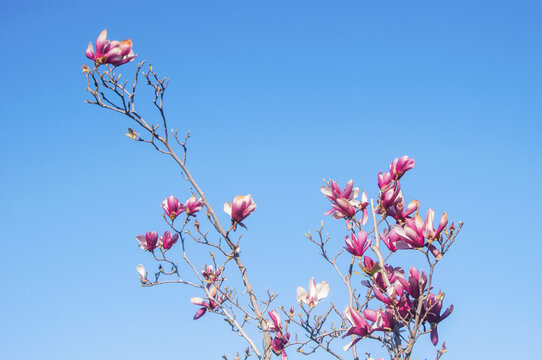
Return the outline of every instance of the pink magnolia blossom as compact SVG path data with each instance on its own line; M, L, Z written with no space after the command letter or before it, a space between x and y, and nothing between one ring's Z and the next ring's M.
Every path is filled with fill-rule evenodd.
M402 196L400 184L399 182L394 180L390 172L384 172L386 173L379 172L378 177L378 185L380 189L379 201L379 205L378 213L387 213L388 209L393 206L398 202L402 201Z
M314 277L310 280L309 287L309 291L301 287L297 287L297 301L302 302L311 307L315 307L318 303L321 300L328 296L330 289L329 285L325 280L315 285L315 281Z
M271 347L273 351L278 357L279 353L281 357L281 360L287 360L288 358L286 353L284 349L287 345L289 341L290 335L289 333L285 333L284 335L280 332L276 332L274 338L271 343Z
M365 273L369 275L373 275L379 268L379 264L375 263L373 259L367 256L364 256L363 260L363 264L359 263L361 268Z
M217 291L216 287L212 286L209 291L211 297L207 297L207 301L199 297L194 297L190 299L191 303L196 304L194 305L203 306L194 315L193 319L196 320L202 317L207 311L211 311L218 307L224 300L223 298L217 295Z
M169 231L165 231L162 237L159 238L158 243L158 247L162 247L165 251L169 250L177 241L179 236L178 234L171 235Z
M347 182L345 189L341 190L336 181L330 181L327 186L321 186L321 191L327 199L328 198L332 203L332 209L328 210L325 215L333 214L334 219L347 218L352 218L360 209L363 212L362 221L363 226L367 222L368 216L367 205L368 207L368 199L365 192L362 193L361 201L355 199L359 196L359 188L353 186L353 179Z
M343 338L351 335L355 335L360 336L342 348L346 351L348 350L353 346L360 340L366 336L371 333L371 326L361 314L355 309L353 307L347 306L343 312L343 316L347 319L351 326L348 330L342 337Z
M392 330L394 319L393 311L391 309L387 309L383 311L381 310L377 310L365 309L363 312L364 317L368 320L373 322L373 326L371 327L372 331L388 331Z
M346 247L344 247L348 252L355 256L360 257L364 254L371 244L372 239L367 240L367 234L364 230L360 230L357 235L351 234L351 236L345 236Z
M400 279L405 289L410 296L415 299L419 298L423 293L427 285L427 276L425 271L421 270L421 272L416 269L416 268L412 266L409 270L409 278L407 282L405 279Z
M228 201L224 205L224 211L231 217L233 224L238 224L244 227L244 226L241 222L253 212L256 208L256 204L252 199L250 194L242 196L236 196L231 205Z
M418 200L412 200L405 209L405 202L401 192L400 192L396 202L394 202L391 206L386 209L386 215L393 217L396 221L405 221L407 217L413 213L418 210L419 206Z
M272 332L281 332L282 330L282 323L280 315L276 310L275 310L268 312L268 313L271 319L271 321L267 321L268 325L268 330Z
M215 271L213 265L206 265L202 271L201 269L201 273L204 279L209 283L211 283L217 281L222 273L221 269L219 268L218 267Z
M424 234L426 238L430 240L434 240L438 238L446 226L448 222L448 217L445 211L441 217L441 219L438 227L435 231L433 227L434 215L434 210L430 208L427 213L425 224L425 232Z
M390 165L390 172L394 180L398 180L403 176L405 172L415 167L415 160L413 159L409 159L406 155L399 158L394 159L392 163Z
M195 216L195 213L199 212L202 209L203 205L202 198L198 199L197 200L195 196L193 196L188 199L184 205L185 206L185 210L188 216Z
M171 220L175 220L178 215L185 211L185 205L181 203L178 199L172 195L167 198L163 200L161 206L164 210L166 214Z
M443 300L444 294L440 293L436 297L432 292L423 304L422 312L426 313L426 319L431 325L431 332L430 336L432 343L436 346L438 342L438 338L437 325L442 321L448 317L453 311L453 305L451 305L441 314L443 304Z
M425 223L419 215L417 215L413 218L407 218L403 224L396 224L392 230L387 234L390 241L399 249L403 249L422 248L425 243L424 233L425 229Z
M130 39L127 39L119 42L118 40L111 41L107 39L107 30L103 30L100 34L96 41L96 50L95 52L91 41L89 44L84 54L90 59L93 60L96 66L104 64L110 64L116 66L124 64L133 60L136 56L132 49L132 43Z
M140 235L136 236L136 237L140 244L139 247L144 250L147 251L153 251L156 249L158 240L158 235L156 231L152 231L154 232L148 232L144 235Z

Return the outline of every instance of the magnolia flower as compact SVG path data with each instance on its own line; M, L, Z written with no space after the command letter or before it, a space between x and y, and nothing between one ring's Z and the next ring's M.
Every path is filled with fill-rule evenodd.
M420 272L414 267L412 265L409 271L409 275L408 284L404 284L406 290L409 294L411 296L415 299L419 298L423 293L427 284L427 276L423 269Z
M201 198L196 200L196 196L193 196L188 199L184 205L185 206L185 210L188 216L193 215L191 216L195 216L195 213L199 212L203 206L203 203Z
M349 237L350 236L345 236L346 247L344 247L348 252L355 256L361 257L369 247L371 245L372 239L367 240L367 234L364 230L360 230L357 236L353 234Z
M419 215L416 215L415 218L407 218L403 224L396 224L392 230L387 235L391 244L392 242L397 249L405 249L420 248L424 246L425 242L424 234L425 228L425 223Z
M329 285L326 281L322 281L316 285L315 284L314 276L310 281L309 286L309 291L308 291L301 287L297 287L297 301L302 302L311 307L315 307L318 303L321 300L328 296L330 290Z
M220 268L217 268L215 272L213 265L206 265L201 272L201 273L205 280L209 283L215 282L218 279L222 272Z
M377 310L365 309L363 312L364 317L368 320L373 322L373 326L371 327L371 331L389 331L392 329L393 321L394 317L392 309L387 309L383 311L381 310Z
M281 332L282 330L282 323L281 318L279 314L276 310L275 310L268 312L268 313L271 319L271 321L267 320L268 327L268 331L275 332Z
M110 64L117 66L124 64L133 60L136 56L132 49L132 43L130 39L127 39L120 42L118 41L111 41L107 39L107 30L103 30L100 34L96 41L96 52L95 52L91 41L84 54L90 59L93 60L96 66L104 64Z
M366 274L371 275L375 274L377 270L378 272L379 267L378 263L375 263L373 259L367 256L364 256L363 260L363 264L359 264L361 268Z
M435 231L433 227L434 215L434 210L430 208L427 213L425 224L425 230L424 234L426 238L432 240L437 239L446 226L448 222L448 217L445 211L441 217L441 219L438 227Z
M327 199L328 198L332 203L332 209L328 210L325 215L333 214L334 219L347 218L352 218L358 210L363 210L362 224L364 225L368 218L367 205L368 207L368 199L366 193L363 191L361 202L356 199L359 193L359 187L353 187L353 180L351 179L346 185L344 190L340 189L336 181L330 181L327 186L321 186L321 191Z
M288 358L286 353L285 350L284 350L289 341L290 335L289 333L284 334L284 335L280 332L276 332L274 338L271 343L271 347L273 351L278 357L279 353L281 356L281 360L287 360Z
M202 317L207 311L211 311L218 307L220 303L222 303L224 299L220 297L217 297L217 291L216 287L212 286L209 291L210 297L207 297L208 302L199 297L194 297L190 299L191 303L196 304L194 305L203 306L194 315L193 319L196 320Z
M181 203L178 199L171 195L162 202L161 206L164 210L167 215L171 220L175 220L175 218L183 212L185 211L185 205Z
M438 338L437 325L446 318L453 312L453 305L451 305L447 308L443 314L441 314L442 307L443 303L444 294L440 293L436 296L431 292L428 297L423 304L422 312L424 313L427 312L426 316L426 320L431 324L431 332L430 336L432 343L436 346L438 342Z
M403 176L405 172L415 167L415 163L414 159L409 159L406 155L400 158L395 158L391 164L390 165L390 172L394 179L394 180L398 180Z
M347 319L351 326L348 330L342 337L343 338L351 335L355 335L360 336L342 348L346 351L348 350L353 346L360 340L364 337L371 333L371 327L364 317L355 309L353 307L347 306L343 312L343 316Z
M136 238L139 242L140 243L139 247L144 250L153 252L155 248L156 250L158 239L158 235L156 231L152 231L154 232L148 232L144 235L140 235L136 236Z
M147 273L143 265L142 264L138 264L136 269L137 269L138 274L139 272L141 282L143 283L147 282L147 277L146 279Z
M158 243L158 247L161 247L166 251L172 247L177 241L179 236L178 234L174 234L172 237L169 231L165 231L163 236L159 238Z
M379 171L378 178L378 185L380 189L379 204L380 204L379 213L386 212L388 211L386 210L396 203L402 201L402 194L400 190L400 183L394 180L390 172L383 173Z
M233 224L238 224L244 227L244 226L241 222L253 212L256 208L256 203L252 199L250 194L242 196L244 195L235 196L231 205L228 201L224 205L224 211L231 217Z

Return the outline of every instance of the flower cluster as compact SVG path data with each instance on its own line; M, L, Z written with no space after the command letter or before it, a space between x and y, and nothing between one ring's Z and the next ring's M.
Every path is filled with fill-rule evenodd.
M184 213L188 216L196 216L195 214L201 210L204 205L201 198L197 200L195 196L191 196L184 204L180 202L177 198L172 195L165 199L164 199L161 205L163 209L166 214L171 220L175 220L180 214Z

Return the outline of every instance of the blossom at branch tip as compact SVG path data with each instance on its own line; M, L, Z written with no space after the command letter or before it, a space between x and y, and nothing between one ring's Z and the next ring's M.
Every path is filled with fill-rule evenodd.
M282 323L280 315L276 310L274 310L268 312L269 316L270 316L271 320L267 320L268 328L267 326L268 331L273 332L281 332L282 330Z
M325 280L315 285L315 280L313 276L309 283L309 291L301 287L297 287L297 301L301 303L302 302L311 307L315 307L318 303L321 300L328 296L330 289L329 285Z
M148 232L144 235L140 235L136 236L136 239L140 242L139 247L144 250L147 251L153 251L156 249L158 240L158 235L156 231L152 231L154 232Z
M345 236L346 247L344 247L348 252L355 256L360 257L364 254L371 244L372 239L368 238L367 232L360 230L357 235L353 234L350 236Z
M171 220L175 220L178 215L185 211L186 206L183 204L176 198L172 195L163 200L164 201L160 204L166 214Z
M184 205L185 206L185 210L188 216L195 216L195 213L199 212L202 208L204 204L203 203L201 197L200 199L196 199L196 198L197 197L193 196L188 199Z
M107 39L107 30L103 30L100 34L96 41L96 50L95 52L91 41L89 44L84 54L90 59L93 60L96 66L104 64L110 64L116 66L124 64L133 60L136 56L132 49L132 43L130 39L127 39L119 42L118 40L111 41Z
M363 211L362 223L364 226L367 221L368 217L367 205L368 207L368 199L365 192L362 193L361 201L357 200L356 199L359 194L359 187L353 187L353 181L352 179L347 182L345 189L341 190L336 181L332 181L328 182L328 186L321 186L321 191L327 199L328 198L332 203L332 209L325 212L325 215L333 214L334 219L347 218L352 218L359 210Z
M396 224L392 230L388 232L387 236L397 249L403 249L422 248L425 243L424 230L425 232L425 224L422 218L418 214L413 218L407 218L403 224Z
M289 341L290 335L289 333L282 334L282 332L276 332L274 338L271 342L271 347L273 351L278 357L279 353L281 356L281 360L287 360L288 358L286 353L284 349L287 345Z
M422 309L422 313L426 313L426 321L430 323L431 327L431 332L430 336L432 343L436 346L438 342L438 338L437 325L442 321L448 317L453 311L453 304L451 305L441 314L443 303L444 294L440 292L437 296L432 293L431 292L423 304Z
M391 164L390 165L390 172L394 180L399 180L404 174L407 171L414 168L415 164L415 160L410 158L409 159L406 155L399 158L395 158Z
M138 264L136 268L138 273L140 276L140 281L143 283L147 282L147 273L143 265L142 264Z
M238 224L245 227L241 222L252 213L256 208L256 204L252 199L250 194L247 195L242 195L236 196L233 201L231 205L228 201L224 205L224 211L231 217L233 224Z
M162 247L165 251L169 250L177 241L179 236L178 234L174 234L173 237L169 231L165 231L162 237L159 238L158 243L158 247Z

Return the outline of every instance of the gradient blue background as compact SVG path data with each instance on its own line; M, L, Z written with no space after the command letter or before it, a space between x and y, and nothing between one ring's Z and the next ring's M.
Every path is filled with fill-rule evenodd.
M446 359L491 359L534 358L538 352L541 242L537 230L540 224L541 130L541 38L542 4L538 1L456 1L452 2L404 1L193 1L145 2L3 1L0 18L1 124L0 222L1 226L0 359L216 359L225 352L230 359L246 345L212 315L193 323L191 318L196 308L188 300L199 293L180 286L140 289L135 266L141 262L151 270L154 262L136 246L135 235L152 229L164 231L159 204L168 194L188 198L188 190L171 160L125 137L128 120L84 103L86 86L79 66L88 62L82 53L105 27L112 39L132 38L139 59L150 59L156 71L172 79L166 98L170 124L182 132L191 129L189 165L217 211L236 194L252 194L259 208L247 221L249 232L243 236L243 255L260 295L268 288L280 291L279 304L294 304L295 287L306 286L311 276L330 281L333 293L328 300L343 308L339 283L302 234L317 227L329 205L319 192L322 178L334 178L344 183L351 178L372 197L376 196L376 174L403 153L415 158L417 167L404 178L405 199L420 199L423 214L430 207L466 224L459 241L440 264L435 286L447 292L446 303L455 303L455 312L438 330L450 349ZM434 348L425 340L420 343L417 358L434 358ZM334 232L336 249L342 246L343 231ZM127 79L135 67L134 62L121 68ZM201 265L208 259L199 252L194 260ZM331 219L325 219L331 230L337 228ZM304 358L289 350L290 359Z

